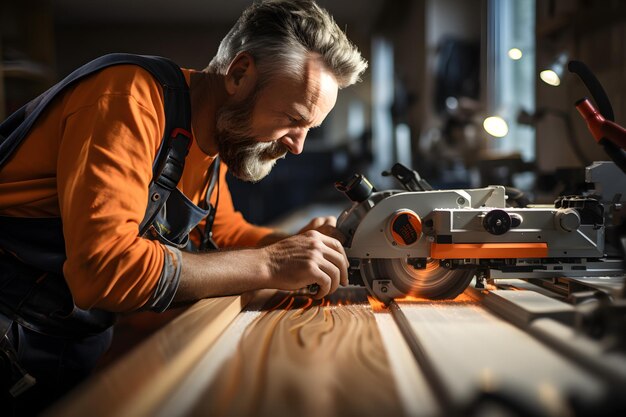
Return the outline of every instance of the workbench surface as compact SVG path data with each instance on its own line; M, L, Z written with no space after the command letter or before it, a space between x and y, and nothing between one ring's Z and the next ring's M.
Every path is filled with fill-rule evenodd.
M123 358L95 376L48 411L49 416L262 416L428 416L472 413L494 404L533 415L568 415L572 395L582 407L604 403L613 383L626 376L626 357L613 357L615 374L608 379L538 339L531 328L544 319L559 327L554 300L533 292L531 297L519 297L520 289L481 291L469 289L455 300L437 301L415 299L399 300L387 308L368 298L364 287L347 287L318 302L302 295L273 291L203 300L195 304ZM496 315L487 306L494 302L506 311ZM525 304L532 304L529 315L519 315ZM540 316L543 310L552 315L553 319Z

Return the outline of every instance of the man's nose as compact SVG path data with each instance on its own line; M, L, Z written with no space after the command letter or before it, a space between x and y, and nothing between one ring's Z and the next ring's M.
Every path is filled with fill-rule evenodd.
M289 150L293 154L298 154L302 153L308 129L304 128L300 128L291 132L287 135L283 137L281 141Z

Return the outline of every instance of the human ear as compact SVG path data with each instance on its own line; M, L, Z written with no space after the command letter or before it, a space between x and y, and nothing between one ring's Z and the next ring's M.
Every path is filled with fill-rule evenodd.
M248 52L240 52L233 60L229 66L225 78L225 85L227 92L231 95L239 95L246 96L248 93L256 83L257 79L257 71L254 59Z

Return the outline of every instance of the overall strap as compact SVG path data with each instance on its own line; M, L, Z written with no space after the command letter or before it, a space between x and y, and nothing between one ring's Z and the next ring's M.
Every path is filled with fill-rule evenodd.
M203 208L208 209L209 212L206 218L204 230L201 235L200 250L203 251L211 249L218 249L217 245L213 239L212 234L212 229L216 214L217 209L219 202L219 192L220 188L219 185L220 167L221 165L219 157L217 155L209 169L210 178L204 200ZM210 202L210 198L216 183L217 185L217 197L215 207Z
M153 166L153 177L150 185L148 206L143 220L140 226L140 235L144 234L150 224L180 179L191 141L191 113L189 93L186 81L179 67L171 61L161 57L116 53L100 57L77 69L61 81L14 113L0 125L0 168L4 164L26 136L40 115L52 100L68 87L85 77L112 65L131 64L140 66L151 73L162 86L164 97L164 111L166 120L164 136Z
M184 167L185 159L189 151L189 147L191 143L191 135L189 131L181 128L177 128L163 138L153 169L153 178L149 187L149 199L144 218L139 227L139 236L143 236L147 231L157 215L164 205L171 192L175 189L182 175Z

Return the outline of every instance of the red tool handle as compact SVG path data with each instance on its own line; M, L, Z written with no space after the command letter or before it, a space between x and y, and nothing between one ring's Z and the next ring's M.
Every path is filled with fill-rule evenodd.
M605 119L593 105L588 98L583 98L576 103L576 108L585 120L590 131L598 143L604 137L622 149L626 149L626 129L615 123Z

